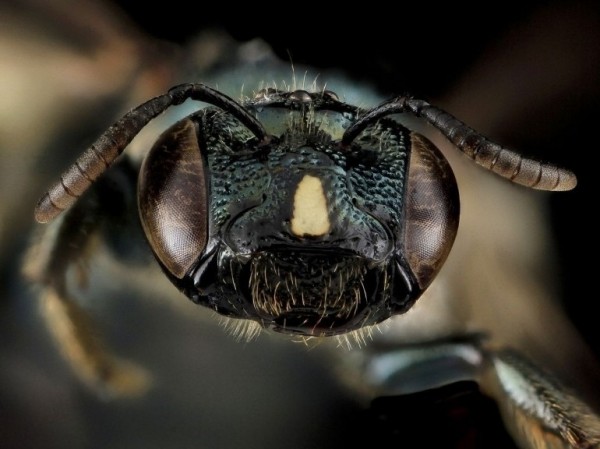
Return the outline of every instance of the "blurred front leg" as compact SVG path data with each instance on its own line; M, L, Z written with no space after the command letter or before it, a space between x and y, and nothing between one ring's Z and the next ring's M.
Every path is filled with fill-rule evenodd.
M571 391L551 375L546 373L518 354L512 351L506 350L489 355L489 371L485 374L483 385L496 400L508 429L516 440L524 449L584 449L600 447L600 419L594 411Z
M82 197L75 207L43 230L29 250L25 260L24 274L38 285L42 312L50 332L64 356L80 379L99 394L106 397L136 395L144 392L149 386L149 376L142 368L114 356L105 346L92 319L82 307L72 293L74 283L81 289L86 288L87 278L86 266L103 239L103 233L112 226L111 219L135 216L135 208L133 214L128 209L132 206L130 198L135 199L135 182L127 161L122 161L114 172L96 184L86 196ZM126 219L127 226L137 226L134 220Z
M468 416L473 417L456 447L505 447L497 444L502 435L493 422L483 422L501 418L505 428L518 446L524 449L581 449L600 448L600 418L587 404L550 374L546 373L512 350L492 351L485 348L483 339L475 336L420 343L402 347L393 347L356 351L354 362L359 367L363 381L369 388L369 393L379 397L373 404L379 408L382 399L409 411L400 410L389 412L389 404L385 413L395 417L400 432L411 441L407 435L414 433L421 420L430 424L441 408L451 412L445 412L446 420L456 416L457 407L464 409L465 402L456 402L456 392L460 390L463 397L467 391L473 399L467 400ZM435 432L418 431L419 435L426 435L427 447L439 447L430 445L433 437L439 444L443 427L449 424L438 419ZM484 399L477 399L477 391L494 400L500 413L497 417L486 409ZM478 383L480 388L472 391L465 387L465 381ZM456 433L458 425L452 424L452 433ZM468 433L476 434L476 438L468 437ZM419 416L419 409L428 409ZM455 447L451 441L448 447Z

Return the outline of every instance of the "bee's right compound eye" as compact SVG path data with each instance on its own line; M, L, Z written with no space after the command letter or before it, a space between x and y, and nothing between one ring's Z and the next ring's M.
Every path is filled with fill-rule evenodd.
M208 232L208 217L207 178L205 167L198 141L195 122L185 119L177 123L163 134L145 158L139 177L138 200L141 221L147 238L156 256L165 268L177 278L182 279L201 255L206 247Z

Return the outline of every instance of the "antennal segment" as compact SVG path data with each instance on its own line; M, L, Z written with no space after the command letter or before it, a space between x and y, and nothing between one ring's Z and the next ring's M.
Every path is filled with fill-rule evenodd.
M262 124L241 105L229 97L203 84L181 84L171 89L167 93L154 98L133 109L111 126L91 145L46 193L39 201L35 210L35 219L42 224L52 220L65 210L72 206L100 175L105 172L133 139L149 122L170 107L182 104L187 98L212 104L235 116L246 127L262 142L268 141L268 135Z
M405 96L400 96L384 103L372 109L346 130L341 142L342 146L348 146L365 128L384 116L405 112L409 112L416 116L424 119L436 128L452 143L461 151L479 165L515 183L539 190L564 191L573 189L577 183L576 176L570 171L551 164L524 157L518 153L496 144L480 134L447 112L430 104L425 101Z

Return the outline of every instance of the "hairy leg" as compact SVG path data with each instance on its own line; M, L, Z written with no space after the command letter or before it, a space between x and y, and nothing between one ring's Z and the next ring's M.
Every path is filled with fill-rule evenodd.
M61 351L76 373L84 382L103 396L126 396L140 394L149 387L149 376L143 369L112 354L102 340L94 322L73 294L73 290L85 290L87 283L87 264L100 244L106 243L116 251L127 242L133 245L137 243L130 228L137 226L135 202L135 171L126 158L114 167L75 207L54 223L44 228L34 241L25 258L24 274L38 285L42 312L51 334ZM119 232L107 232L116 228Z

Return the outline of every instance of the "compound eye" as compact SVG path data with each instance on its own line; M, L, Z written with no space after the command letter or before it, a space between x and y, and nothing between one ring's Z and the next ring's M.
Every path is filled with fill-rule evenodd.
M427 138L415 133L411 133L411 154L407 186L404 222L404 253L422 291L426 289L436 276L448 256L456 235L459 218L459 197L455 177L448 162L437 148Z
M141 221L147 238L156 257L169 272L179 279L183 278L202 253L206 247L208 223L207 218L207 182L204 163L199 146L195 123L186 118L174 125L161 136L144 160L139 177L138 198Z

